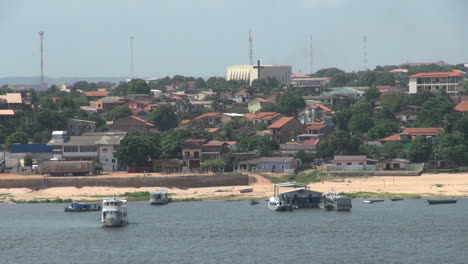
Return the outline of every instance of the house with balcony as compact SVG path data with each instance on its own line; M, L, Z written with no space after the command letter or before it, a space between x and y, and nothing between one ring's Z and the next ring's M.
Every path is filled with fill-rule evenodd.
M418 136L433 137L443 130L443 128L441 127L433 127L431 128L406 128L400 133L396 133L392 135L378 140L379 141L383 143L391 141L397 141L402 142L403 146L405 149L409 149L412 140L413 140Z
M268 126L275 122L279 119L285 116L282 115L282 114L274 112L261 112L254 114L255 113L251 113L245 114L245 116L246 118L252 121L253 124L261 123L266 125L267 126Z
M189 170L193 169L197 169L201 167L201 160L202 146L209 140L203 139L188 139L184 141L182 148L182 156L184 170L185 169Z
M465 78L465 72L457 70L454 70L450 72L443 72L421 73L416 74L408 76L409 80L409 94L414 94L420 91L429 91L433 92L442 91L448 93L446 94L455 95L463 91L463 87Z
M221 123L221 113L210 112L212 113L207 113L194 118L196 120L198 120L206 127L212 128L219 127Z

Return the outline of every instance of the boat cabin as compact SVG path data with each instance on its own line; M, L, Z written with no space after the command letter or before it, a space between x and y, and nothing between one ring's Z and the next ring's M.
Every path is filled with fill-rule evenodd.
M289 183L284 183L274 184L274 190L275 196L277 196L286 204L299 208L319 208L320 199L323 193L310 190L306 184L291 182L287 182ZM296 189L280 193L279 190L280 187L291 187Z
M168 203L169 200L168 193L166 190L157 190L157 191L150 193L150 203L153 204L164 204Z

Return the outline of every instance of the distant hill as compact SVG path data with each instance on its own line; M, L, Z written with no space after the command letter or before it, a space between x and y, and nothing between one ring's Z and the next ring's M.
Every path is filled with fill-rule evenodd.
M116 83L130 78L125 76L121 77L46 77L45 75L44 80L47 84L49 86L53 84L63 84L67 83L72 84L78 81L96 82L101 81L106 81ZM40 76L32 76L30 77L0 77L0 86L7 84L17 85L22 84L40 84Z

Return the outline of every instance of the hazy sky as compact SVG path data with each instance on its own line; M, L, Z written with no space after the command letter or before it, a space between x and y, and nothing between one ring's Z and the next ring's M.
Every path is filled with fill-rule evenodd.
M130 76L130 36L134 36L134 70L137 77L158 77L178 74L208 77L213 75L224 76L226 66L248 63L248 31L250 26L253 34L254 60L260 59L264 64L292 64L294 72L310 73L310 35L313 35L313 58L314 70L327 67L337 67L348 71L364 69L363 35L367 36L368 67L380 65L443 60L450 63L468 62L468 1L462 0L439 1L425 0L258 0L85 0L74 1L54 0L0 0L0 77L15 76L37 76L40 72L39 30L45 31L44 54L45 75L50 77L73 76Z

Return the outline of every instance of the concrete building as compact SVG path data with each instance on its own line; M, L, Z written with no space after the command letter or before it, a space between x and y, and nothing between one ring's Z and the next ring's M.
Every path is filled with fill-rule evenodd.
M260 65L260 69L257 65L238 65L234 66L227 67L227 71L226 80L241 80L251 84L254 80L259 79L276 78L280 84L289 84L291 79L292 66L286 65Z
M270 130L271 139L276 141L279 143L283 143L288 141L296 136L305 132L305 126L297 119L293 117L282 117L267 128Z
M297 74L293 74L291 77L291 84L294 88L298 88L306 92L305 93L305 94L310 95L319 95L326 89L330 87L331 77L315 78L309 77L305 75Z
M89 132L95 132L96 126L96 122L92 121L75 119L68 119L67 122L67 132L68 130L70 136L79 136L84 133Z
M300 165L300 161L292 157L263 157L249 160L239 161L236 165L236 171L246 171L261 172L284 173L296 173Z
M101 164L103 167L103 171L120 171L126 169L126 165L115 157L114 154L118 149L122 140L124 139L127 133L125 132L103 132L85 133L80 136L72 136L64 140L63 138L67 135L66 131L54 131L51 141L46 145L53 146L53 153L54 157L60 160L91 160Z
M464 78L465 73L461 71L455 70L451 72L442 72L424 73L420 73L408 76L409 80L409 93L412 94L416 93L419 91L432 91L430 92L444 91L449 94L457 94L463 90Z

